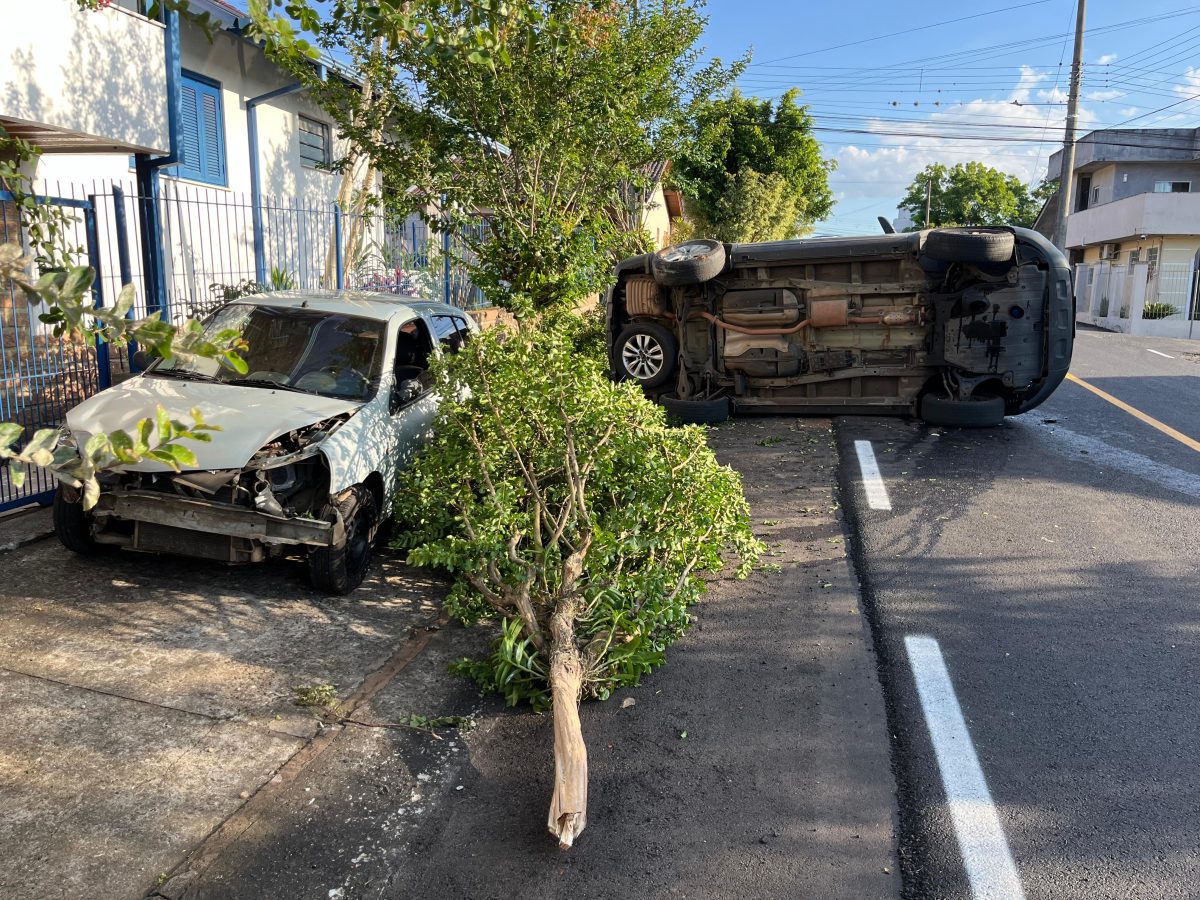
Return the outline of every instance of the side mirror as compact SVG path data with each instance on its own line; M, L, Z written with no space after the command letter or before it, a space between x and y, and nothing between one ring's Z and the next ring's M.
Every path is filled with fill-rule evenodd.
M144 371L159 357L144 349L139 349L133 354L132 361L133 367L138 371Z
M416 379L403 379L393 389L391 397L391 412L395 413L418 398L424 390L420 381Z

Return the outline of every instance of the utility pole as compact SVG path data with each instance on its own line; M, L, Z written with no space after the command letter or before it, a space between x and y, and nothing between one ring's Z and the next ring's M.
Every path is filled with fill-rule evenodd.
M1072 65L1059 185L1057 214L1052 242L1066 254L1066 225L1072 193L1073 172L1075 164L1077 108L1082 76L1082 58L1086 0L1077 0L1077 12Z
M924 228L930 228L932 182L932 176L927 176L926 195L924 222Z

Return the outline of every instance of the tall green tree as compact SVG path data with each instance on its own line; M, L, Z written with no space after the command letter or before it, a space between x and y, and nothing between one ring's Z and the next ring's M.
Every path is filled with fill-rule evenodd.
M396 192L405 192L436 224L459 228L468 250L464 260L477 284L495 301L522 317L579 300L602 286L615 259L645 247L646 235L629 231L625 207L652 186L646 183L654 162L673 158L683 144L687 124L706 96L727 86L733 72L719 62L702 63L697 42L706 23L698 0L571 2L567 0L510 0L504 3L422 2L371 5L337 0L313 28L318 48L350 53L371 94L337 79L319 81L302 52L279 56L310 84L311 92ZM482 218L486 228L470 227Z
M672 177L686 197L688 214L698 233L728 241L783 239L803 235L831 211L835 202L827 180L835 162L822 157L820 144L812 133L814 123L807 106L798 105L799 91L793 88L774 102L742 95L738 90L704 104L693 120L688 143L673 165Z
M1010 225L1032 227L1046 199L1055 189L1055 182L1043 182L1035 187L1026 184L1015 176L975 161L948 166L940 163L929 164L909 185L898 207L909 212L913 219L914 229L943 226L987 226ZM930 192L930 224L925 222L926 194L927 188Z

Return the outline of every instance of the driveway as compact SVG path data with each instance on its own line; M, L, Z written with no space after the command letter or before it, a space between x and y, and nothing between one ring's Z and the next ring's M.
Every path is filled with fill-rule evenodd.
M273 778L318 733L318 717L293 703L295 687L333 684L344 699L418 629L435 619L443 586L391 560L375 566L367 583L350 597L331 602L310 592L300 564L282 562L247 568L223 568L190 561L119 554L88 561L68 553L50 538L1 553L4 581L0 593L0 687L5 697L5 726L0 735L0 856L11 862L0 870L0 897L135 897L144 894L192 848ZM30 532L29 519L5 521L5 533Z

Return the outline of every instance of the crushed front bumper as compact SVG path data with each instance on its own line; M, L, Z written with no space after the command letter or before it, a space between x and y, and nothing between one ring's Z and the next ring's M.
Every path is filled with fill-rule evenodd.
M97 542L118 544L134 550L171 553L229 562L257 561L265 556L264 548L282 545L317 547L331 546L338 537L335 523L314 519L281 517L231 504L174 496L152 491L125 490L101 493L93 512L96 520ZM133 524L132 535L115 529L106 532L106 524L112 520Z

